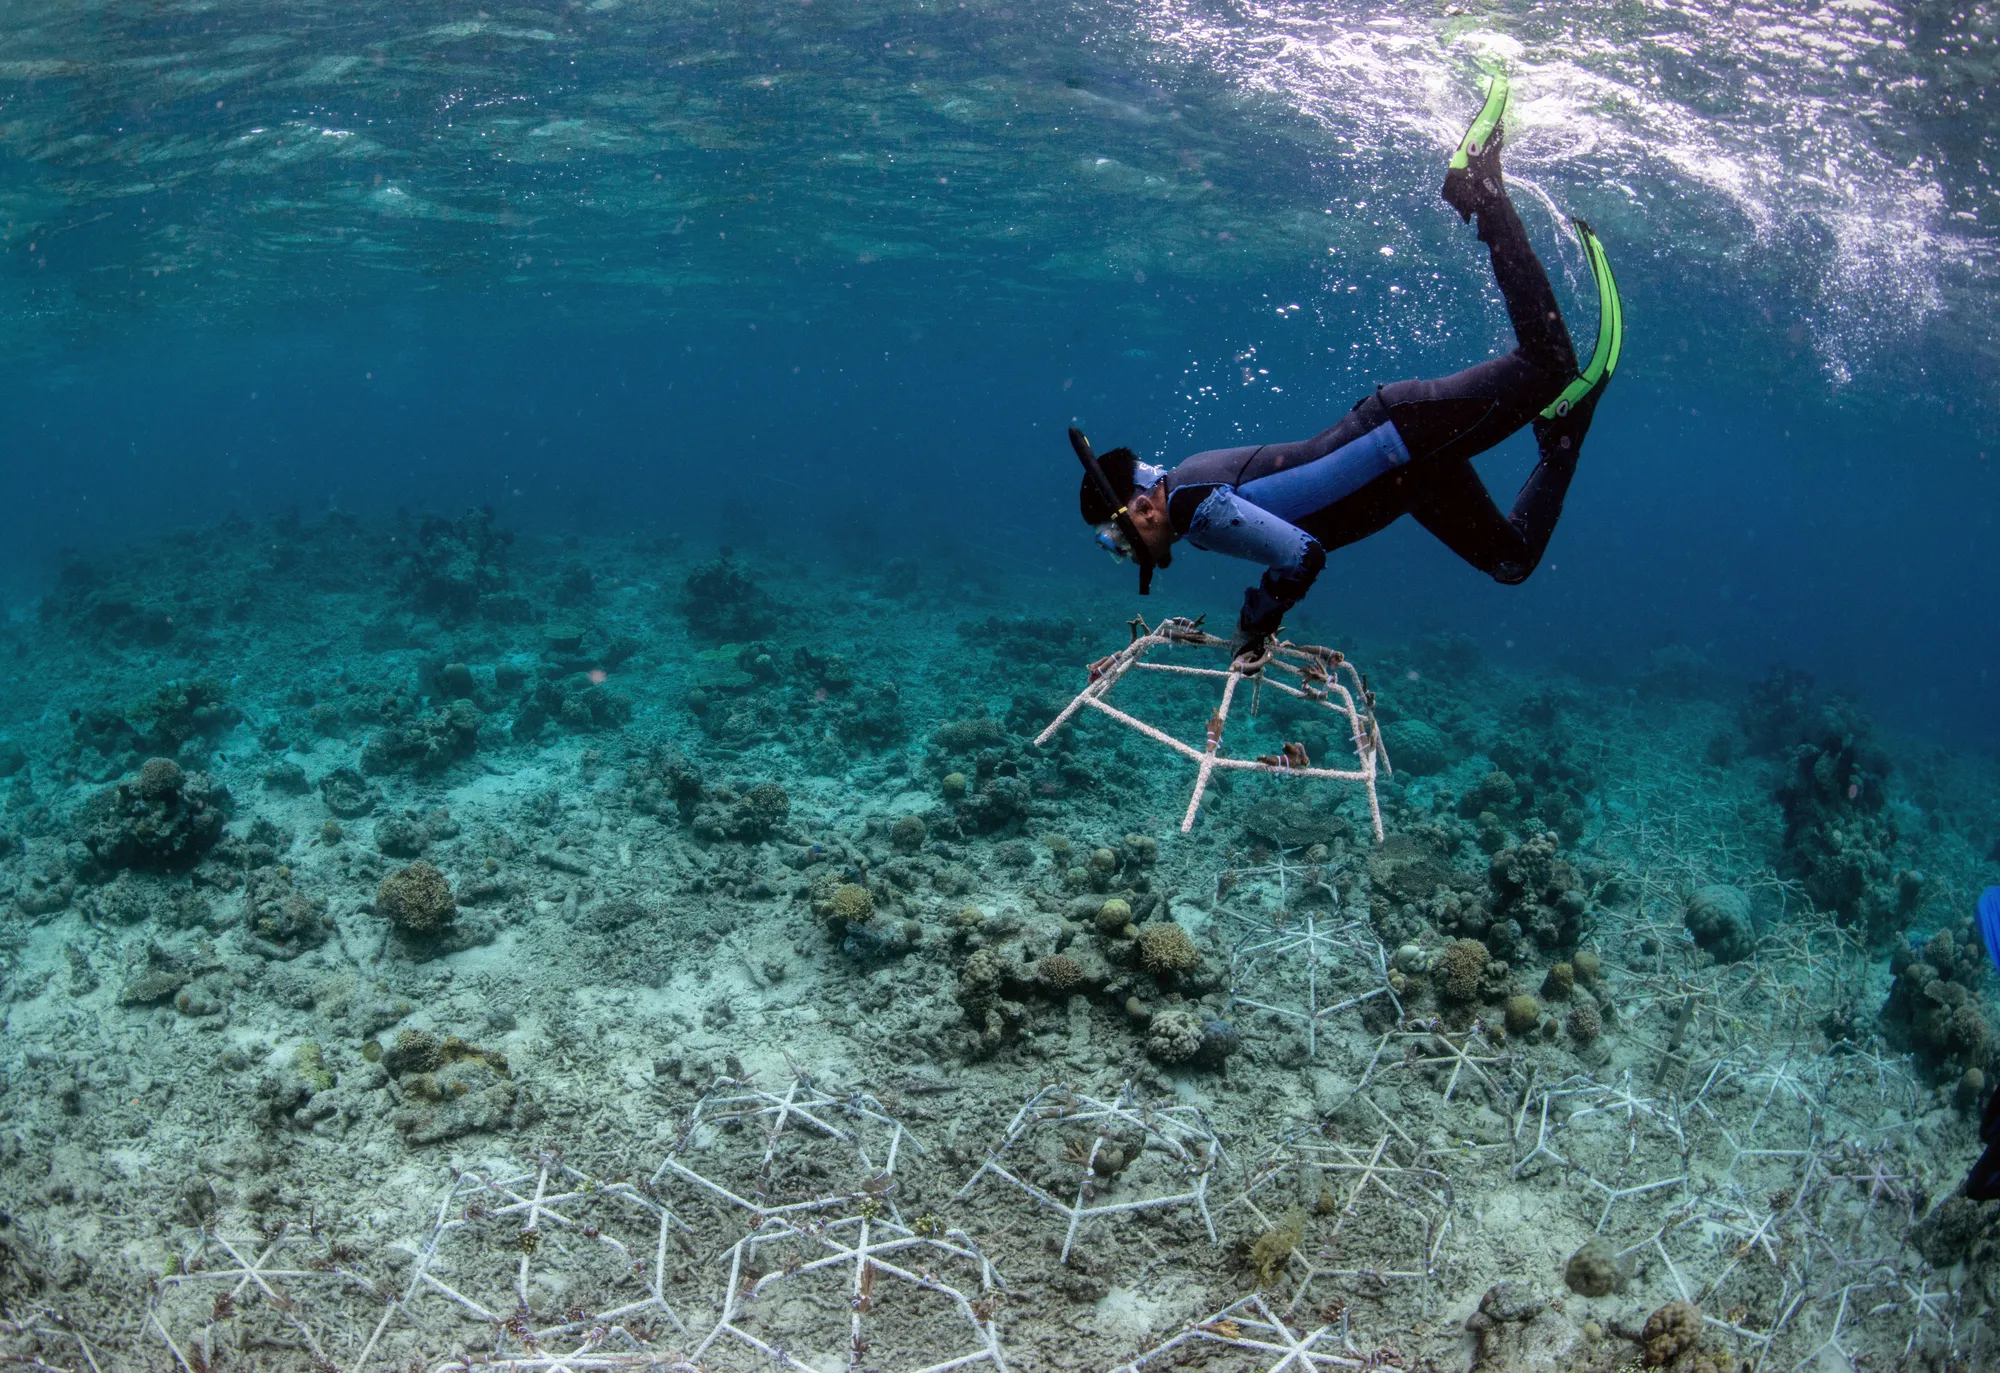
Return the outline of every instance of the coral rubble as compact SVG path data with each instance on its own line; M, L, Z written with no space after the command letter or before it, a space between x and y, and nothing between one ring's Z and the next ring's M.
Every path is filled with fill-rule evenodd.
M0 703L0 965L10 1045L0 1071L0 1359L72 1367L150 1309L189 1351L243 1338L296 1350L345 1328L312 1304L417 1272L399 1244L428 1233L505 1299L475 1321L431 1285L389 1310L381 1362L560 1360L597 1336L571 1312L620 1312L586 1353L629 1362L753 1331L840 1360L927 1367L939 1332L991 1340L991 1364L1151 1368L1187 1354L1241 1362L1324 1330L1333 1358L1385 1367L1724 1369L1734 1359L1944 1362L1993 1298L1991 1218L1948 1190L1973 1155L1993 1076L1987 964L1962 898L1993 879L1988 772L1890 737L1795 673L1774 676L1734 709L1719 671L1663 649L1620 678L1503 666L1451 634L1368 647L1388 755L1379 846L1366 802L1247 772L1213 781L1185 835L1188 770L1106 718L1032 741L1130 632L1111 612L1022 613L1014 582L969 577L950 608L913 556L844 570L768 544L722 553L669 537L517 534L480 511L449 519L280 516L62 570L37 618L0 629L51 669ZM1348 741L1299 702L1249 684L1226 724L1241 757L1337 757ZM1196 742L1215 705L1204 681L1134 670L1124 700ZM284 1294L284 1307L245 1287L216 1315L225 1238ZM963 1269L957 1307L914 1255ZM451 1161L449 1214L426 1180Z

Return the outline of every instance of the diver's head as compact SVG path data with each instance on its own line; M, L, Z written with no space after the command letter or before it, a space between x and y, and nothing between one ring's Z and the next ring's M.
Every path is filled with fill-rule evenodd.
M1170 566L1173 535L1167 515L1167 494L1164 470L1138 460L1130 449L1118 448L1096 459L1119 504L1112 505L1095 479L1087 472L1080 489L1080 512L1085 522L1098 528L1098 542L1120 558L1134 556L1127 533L1120 526L1116 513L1122 507L1133 530L1144 542L1155 566Z

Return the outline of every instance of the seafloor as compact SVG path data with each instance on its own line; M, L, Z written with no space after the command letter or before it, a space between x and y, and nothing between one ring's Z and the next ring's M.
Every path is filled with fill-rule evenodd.
M1222 777L1184 838L1191 766L1094 712L1038 750L1030 740L1129 631L1065 584L688 547L627 538L514 538L477 512L457 519L239 519L67 567L40 606L0 630L1 788L0 1362L69 1369L775 1368L1971 1369L1994 1361L1992 1210L1952 1196L1974 1154L1991 1040L1971 899L2000 869L2000 768L1901 735L1793 672L1745 683L1681 649L1568 673L1503 671L1462 638L1342 644L1370 675L1392 762L1378 847L1355 788L1295 778ZM1264 697L1229 723L1232 752L1353 757L1325 711ZM1119 702L1198 745L1216 695L1209 680L1158 675L1119 686Z

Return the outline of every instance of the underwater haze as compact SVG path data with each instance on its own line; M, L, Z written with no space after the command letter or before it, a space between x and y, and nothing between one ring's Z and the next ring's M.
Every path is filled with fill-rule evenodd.
M8 584L27 597L59 549L111 544L230 511L493 507L512 524L686 522L687 510L742 505L746 523L826 538L864 509L887 545L1088 570L1068 512L1067 422L1169 462L1196 448L1316 433L1375 383L1457 369L1497 348L1506 327L1477 255L1433 196L1438 157L1465 118L1478 54L1507 57L1520 73L1509 151L1511 175L1605 234L1632 318L1624 370L1547 569L1523 590L1496 592L1409 528L1334 559L1369 625L1447 624L1524 654L1634 656L1675 640L1750 671L1781 657L1881 700L1922 727L1994 741L1995 585L1991 127L1984 110L1993 21L1980 10L1892 6L1385 10L939 5L782 6L318 9L277 5L145 10L18 6L5 41L5 285L12 336L5 499Z
M1993 1208L1955 1189L1983 1145L1996 989L1973 904L2000 869L2000 8L1873 1L1365 4L1213 0L569 0L568 4L9 1L0 16L0 1117L0 1358L66 1368L521 1368L802 1369L1274 1367L1449 1369L1996 1367ZM1622 291L1626 341L1545 560L1524 585L1497 585L1409 520L1334 552L1285 635L1351 656L1280 659L1304 697L1238 679L1194 629L1143 640L1168 615L1227 629L1257 568L1184 546L1144 600L1079 523L1069 425L1150 461L1317 434L1384 383L1451 373L1514 346L1484 249L1437 192L1489 70L1510 72L1506 181L1586 357L1598 298L1571 216L1600 235ZM1525 434L1478 459L1503 506L1536 460ZM1120 702L1042 732L1086 685Z

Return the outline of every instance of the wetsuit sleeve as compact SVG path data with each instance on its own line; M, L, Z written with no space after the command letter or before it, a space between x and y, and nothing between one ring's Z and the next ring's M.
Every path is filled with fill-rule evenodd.
M1314 538L1281 518L1240 497L1230 486L1217 486L1196 508L1185 536L1194 547L1265 564L1267 570L1259 584L1246 590L1238 626L1239 636L1275 633L1285 614L1305 596L1325 563L1324 549Z

